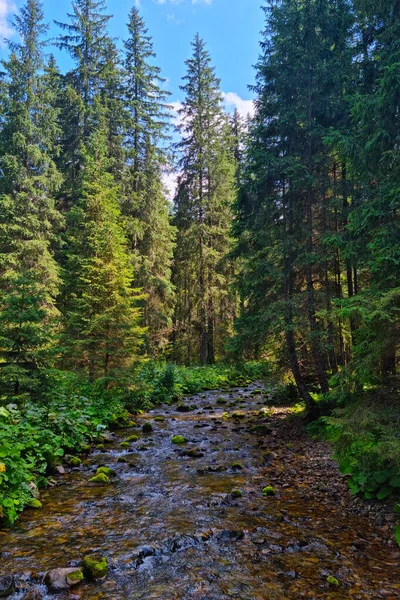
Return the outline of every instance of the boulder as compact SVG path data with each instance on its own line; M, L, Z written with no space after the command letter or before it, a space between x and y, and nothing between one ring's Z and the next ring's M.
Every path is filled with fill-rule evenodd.
M90 579L94 580L98 580L103 579L107 576L108 572L108 563L107 558L100 555L87 555L83 560L83 569Z
M82 570L79 568L74 567L70 568L60 568L51 570L46 574L44 582L50 591L55 592L59 592L67 590L79 584L83 581L84 577Z

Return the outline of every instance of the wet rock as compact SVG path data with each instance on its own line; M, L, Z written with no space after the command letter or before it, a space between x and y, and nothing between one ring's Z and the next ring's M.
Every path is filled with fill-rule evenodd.
M165 418L161 416L156 416L154 420L157 422L165 422Z
M271 486L265 486L262 491L262 495L265 497L271 497L276 495L276 493L273 487Z
M105 448L104 444L97 444L96 447L97 450L104 450Z
M234 498L240 498L244 495L243 494L242 490L238 489L234 489L231 493L231 496Z
M101 436L102 441L106 442L107 443L111 443L115 441L115 437L112 433L108 432L104 432Z
M195 459L204 457L204 454L200 451L196 449L190 449L182 452L182 456L184 456Z
M147 545L138 547L132 557L132 561L136 567L142 565L145 559L154 556L158 553L158 547L151 545Z
M49 590L53 592L60 592L66 590L79 584L83 581L84 577L82 570L78 568L59 568L50 570L46 575L44 581Z
M0 577L0 598L5 598L9 596L14 592L15 586L14 577L11 575L7 575L9 576Z
M188 442L187 438L181 435L174 435L171 440L173 444L179 445L184 444Z
M176 407L176 410L181 413L188 413L192 411L193 410L191 406L182 404L181 404Z
M74 468L80 467L82 463L81 459L78 457L68 456L68 454L65 458L67 465Z
M97 475L103 474L107 476L108 478L116 476L116 472L110 468L105 466L102 466L97 469L96 474Z
M149 433L153 432L153 427L151 423L149 422L145 422L142 428L143 433Z
M90 579L95 580L99 580L103 579L107 576L108 572L108 562L106 557L99 555L89 555L83 558L82 564L84 571Z
M127 438L126 438L125 442L130 443L135 442L139 440L139 437L136 435L132 435Z
M103 473L100 473L89 479L89 483L100 485L105 485L109 483L109 477Z
M126 458L122 456L120 456L119 458L118 456L117 463L126 463L128 462Z
M55 470L58 474L63 475L65 474L65 470L63 466L60 465L56 467Z
M231 468L236 471L239 471L244 469L242 463L238 462L234 462L233 464L232 462Z
M332 586L336 586L336 587L340 585L339 581L334 577L330 575L327 579L327 583Z

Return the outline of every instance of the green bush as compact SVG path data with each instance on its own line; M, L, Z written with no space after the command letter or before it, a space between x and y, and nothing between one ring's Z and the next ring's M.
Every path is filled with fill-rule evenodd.
M398 399L377 397L369 393L341 408L334 409L331 417L324 417L309 427L310 431L316 435L325 437L333 443L335 448L335 455L341 471L348 476L348 481L351 492L367 499L375 498L382 500L399 497L400 491L400 438L399 433L400 411Z
M59 373L55 376L57 380L52 399L45 398L41 404L34 404L27 400L22 408L12 404L0 408L0 517L10 524L14 523L19 513L29 502L32 496L32 483L43 485L46 480L46 476L60 461L66 451L79 453L106 428L124 423L129 417L121 398L103 390L101 394L95 386L82 386L77 379L66 374Z

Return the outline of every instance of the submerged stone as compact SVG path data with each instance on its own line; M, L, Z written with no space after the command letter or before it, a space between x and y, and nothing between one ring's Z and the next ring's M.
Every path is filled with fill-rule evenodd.
M82 563L84 570L91 579L96 580L102 579L106 577L108 572L108 563L107 558L100 555L89 555L84 558Z

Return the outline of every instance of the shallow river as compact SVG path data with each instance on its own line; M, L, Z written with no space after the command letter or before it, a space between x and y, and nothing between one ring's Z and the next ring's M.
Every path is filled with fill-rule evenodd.
M22 600L29 590L35 589L37 598L53 598L41 583L42 573L52 568L78 565L84 555L95 552L107 556L110 566L109 576L104 582L84 584L58 596L62 599L98 600L102 599L219 600L231 598L239 600L358 599L400 599L399 554L395 547L386 545L387 532L380 532L368 517L353 516L329 488L329 480L314 491L316 470L322 466L337 479L336 470L328 455L308 458L301 444L294 448L279 436L279 411L271 418L270 430L258 435L250 430L249 417L254 419L265 402L254 385L244 389L204 394L185 399L185 405L196 405L190 413L180 413L173 407L163 407L137 419L138 428L119 430L113 442L106 444L106 451L94 451L79 468L70 470L58 480L59 485L42 493L43 510L25 512L13 531L0 531L0 575L16 574L21 587L10 599ZM117 473L108 486L96 487L87 482L100 464L110 467ZM120 442L134 433L141 438L127 449L120 448ZM262 497L262 488L272 483L276 492L275 497ZM173 445L171 438L176 434L185 436L189 442L182 446ZM143 434L141 428L145 421L153 422L153 433ZM297 462L304 471L296 484L293 479ZM234 498L230 492L236 489L242 490L243 497ZM245 413L247 418L231 418L235 411ZM195 458L184 454L190 449L198 451ZM339 585L328 583L328 576L335 577ZM290 457L280 461L283 450ZM292 478L284 479L291 468Z

